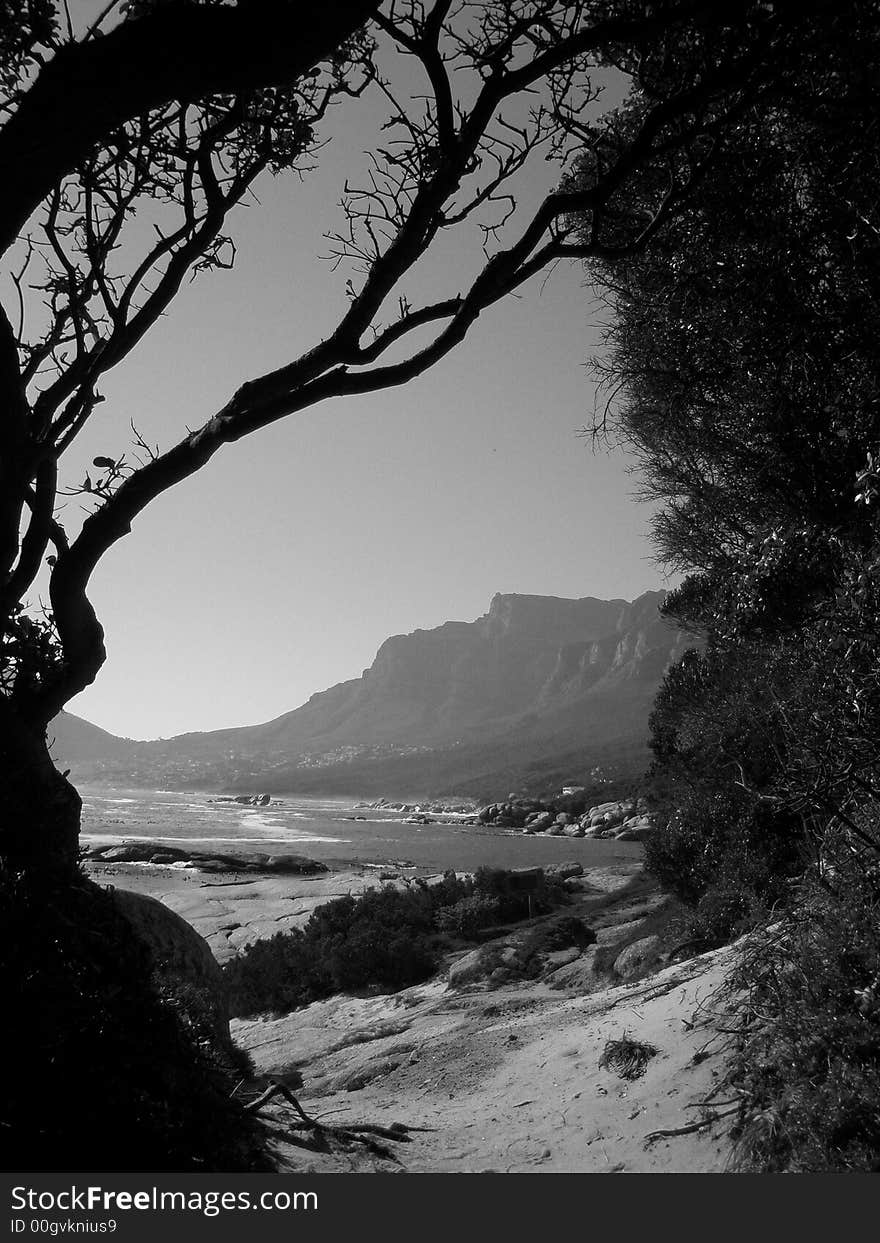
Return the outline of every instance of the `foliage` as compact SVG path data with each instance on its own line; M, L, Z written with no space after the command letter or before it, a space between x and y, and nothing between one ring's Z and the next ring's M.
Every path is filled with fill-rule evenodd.
M495 869L480 869L473 879L461 879L448 871L439 882L417 881L403 889L388 887L338 899L317 908L303 929L295 929L252 944L224 966L234 1014L250 1014L265 1010L286 1012L337 992L370 989L393 992L428 979L437 969L441 934L471 939L503 920L526 918L530 911L528 897L517 885L515 874ZM532 912L548 911L565 896L560 887L546 882L532 893Z
M688 574L663 611L703 641L666 677L651 718L653 762L648 793L659 828L647 848L647 866L689 906L686 931L701 948L780 919L778 930L759 934L739 976L759 1019L738 1066L748 1097L741 1147L751 1169L876 1169L880 1144L873 982L877 977L876 884L880 750L877 648L880 637L880 527L877 520L880 373L875 345L880 318L876 269L880 17L875 7L846 3L804 13L794 43L781 51L777 81L739 115L716 145L693 192L643 250L594 267L613 314L605 363L610 400L594 431L616 430L639 457L646 495L658 504L654 538L665 561ZM645 201L654 193L654 167L645 171ZM624 131L642 104L638 100L619 119ZM658 72L675 73L675 53Z
M877 862L869 866L839 837L827 843L826 866L833 859L833 877L825 867L823 884L812 878L782 923L755 938L733 983L748 991L747 1012L753 1019L753 1027L733 1060L733 1081L746 1094L736 1150L741 1168L791 1172L876 1171L880 1165L880 880Z
M442 907L437 914L437 926L441 932L466 939L473 939L481 930L499 923L501 919L501 903L498 897L484 893L476 892L462 898L450 905Z
M537 927L527 934L520 947L520 957L526 961L534 955L572 948L584 948L596 942L596 933L580 917L565 915Z

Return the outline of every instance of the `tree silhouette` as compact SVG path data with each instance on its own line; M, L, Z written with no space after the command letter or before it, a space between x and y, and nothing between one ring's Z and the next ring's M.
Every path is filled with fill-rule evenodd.
M45 727L69 699L93 681L105 658L102 628L86 593L96 564L152 500L204 467L218 449L309 406L405 383L441 362L488 309L558 260L615 259L647 247L709 169L726 127L773 79L773 64L795 44L804 5L790 3L509 0L314 4L275 2L138 4L121 19L113 4L90 30L76 32L49 0L10 0L0 15L0 84L2 90L0 233L8 276L0 325L0 817L0 853L10 866L70 866L76 857L79 797L48 759ZM362 183L346 185L342 228L332 237L335 265L347 270L348 307L331 334L283 366L245 381L207 422L161 453L138 437L129 457L99 457L77 491L91 506L79 531L65 531L58 513L58 463L102 400L100 384L168 309L185 278L232 265L235 250L227 219L262 174L301 170L313 155L339 101L367 90L383 94L389 117ZM445 236L480 229L485 261L467 285L431 302L413 302L405 284L419 260ZM559 185L524 220L516 188L525 167L538 155L559 161ZM639 99L624 112L593 120L598 84L611 72L633 80ZM383 66L392 49L410 60L423 83L417 94L387 79ZM23 607L43 562L49 562L51 609L41 618ZM566 177L571 151L582 152L578 180ZM674 58L675 74L657 72Z

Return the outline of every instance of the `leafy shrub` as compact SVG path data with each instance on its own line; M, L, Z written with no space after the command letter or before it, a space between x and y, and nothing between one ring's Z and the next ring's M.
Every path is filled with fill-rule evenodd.
M462 898L452 905L443 907L438 911L436 920L438 929L443 932L470 940L480 931L498 923L501 917L501 903L498 897L481 891Z
M544 943L547 949L552 951L574 947L583 948L596 942L596 933L583 920L575 916L567 915L559 918L547 926L544 939Z
M877 1170L880 1165L880 897L880 867L842 848L834 851L833 876L823 886L810 882L779 927L756 936L734 983L748 988L758 1025L734 1059L734 1081L747 1095L736 1148L740 1165L748 1170L801 1172Z
M533 915L545 914L569 900L561 881L546 878L542 873L537 885L523 889L521 879L516 873L507 870L482 867L474 874L474 891L498 899L500 920L517 920Z
M305 927L252 943L223 968L230 992L231 1013L247 1016L265 1010L286 1012L337 992L373 988L395 991L423 981L436 971L440 933L470 938L503 920L522 918L530 914L529 894L523 891L515 874L502 870L482 868L473 879L459 879L450 871L432 885L420 880L404 889L369 890L357 898L345 897L316 908ZM567 898L561 885L546 882L531 891L531 913L543 913Z

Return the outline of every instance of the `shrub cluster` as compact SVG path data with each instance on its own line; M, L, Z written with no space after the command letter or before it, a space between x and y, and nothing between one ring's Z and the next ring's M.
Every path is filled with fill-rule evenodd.
M880 1166L880 908L880 864L866 864L840 843L832 850L833 865L824 869L825 884L809 881L781 924L756 936L734 983L747 989L756 1027L733 1061L734 1082L744 1093L744 1112L737 1145L738 1162L744 1169L781 1172L876 1171Z
M544 880L529 895L520 889L515 872L482 867L473 878L459 878L451 871L433 885L419 879L404 890L390 887L332 901L316 909L305 926L252 943L224 967L233 1015L241 1016L266 1011L286 1012L336 993L370 988L393 992L428 979L436 970L443 935L475 940L488 927L548 911L565 899L561 886Z

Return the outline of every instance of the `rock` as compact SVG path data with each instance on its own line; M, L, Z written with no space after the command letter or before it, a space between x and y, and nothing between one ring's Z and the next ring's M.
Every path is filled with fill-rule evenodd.
M322 863L296 854L279 854L266 857L266 869L273 872L307 875L329 872L328 866Z
M556 823L563 826L571 824L574 818L568 812L560 812L555 818Z
M563 830L563 826L553 822L546 830L547 835L557 836L562 835Z
M207 857L199 860L199 870L209 873L218 873L231 872L235 870L232 864L223 859L217 858Z
M593 991L600 986L600 980L595 976L593 968L597 950L597 946L590 946L580 954L578 958L565 965L546 971L543 976L544 981L555 989L571 990L582 995Z
M616 834L616 839L622 841L642 841L649 837L653 831L653 825L649 822L641 822L624 828Z
M271 799L269 793L264 793L254 797L254 804L261 807L269 806Z
M546 830L550 825L554 823L555 818L552 812L546 811L537 813L534 816L529 818L529 823L535 832L540 832Z
M182 1007L196 1025L207 1029L224 1047L230 1044L227 992L222 972L207 943L190 924L155 898L122 889L113 889L112 896L115 906L147 947L154 976L160 988L178 999Z
M614 973L622 980L631 980L647 973L660 959L660 938L656 935L650 935L634 942L621 951L615 960L613 966Z
M585 831L577 824L568 825L563 827L563 835L574 838L581 838L585 836Z
M564 880L569 878L582 876L584 872L583 866L579 862L571 861L548 865L544 870L547 879L551 878L559 880Z
M479 947L460 958L450 967L448 977L450 987L458 987L485 977L498 965L498 954L490 954L486 947Z

